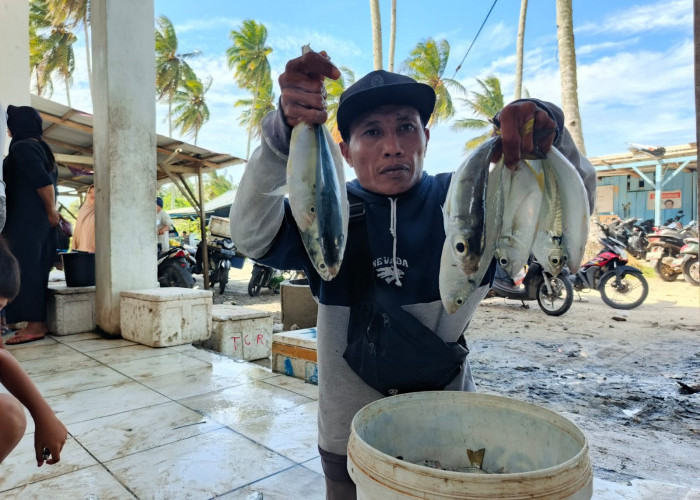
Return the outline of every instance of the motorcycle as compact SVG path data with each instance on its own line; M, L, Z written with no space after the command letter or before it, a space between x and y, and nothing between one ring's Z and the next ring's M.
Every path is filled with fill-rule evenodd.
M684 241L684 246L680 248L679 256L670 264L673 269L680 269L684 276L686 281L687 282L695 286L700 286L700 275L698 259L698 238L686 238Z
M588 289L597 290L601 295L602 301L614 309L632 309L642 304L648 295L649 286L641 271L627 264L628 261L624 243L609 237L603 237L598 240L603 246L598 255L581 266L577 274L568 276L575 290L579 292Z
M678 228L679 220L681 215L667 225L660 228L653 234L648 237L650 249L647 254L646 258L653 266L657 275L662 279L669 282L675 281L682 272L681 268L674 265L674 261L679 257L681 249L685 244L684 240L687 238L697 238L698 234L696 222L692 221L686 226Z
M237 251L231 239L227 238L216 238L207 244L209 268L209 284L211 288L218 284L220 294L223 294L229 279L229 273L232 264L231 259L237 256ZM199 242L195 255L195 265L194 270L195 274L203 274L203 242Z
M559 316L567 312L573 303L573 286L568 277L570 273L566 267L558 276L553 276L542 269L541 265L532 257L527 267L527 271L521 285L516 285L499 265L497 268L493 286L486 297L499 297L522 301L524 308L526 300L537 300L539 306L546 315Z
M273 278L276 273L276 270L270 267L254 262L250 280L248 286L248 293L251 297L255 297L261 292L262 288L267 287L271 289L275 293L279 293L279 289L280 281L278 280L273 281Z
M651 229L648 229L650 220L639 223L639 218L634 217L622 220L615 220L607 224L602 224L596 220L596 223L606 236L617 240L624 244L627 251L636 258L641 259L645 259L649 243L647 235Z
M183 247L177 246L173 246L167 250L158 254L157 263L158 280L161 287L176 287L191 288L195 286L195 281L191 271L194 261L190 255Z

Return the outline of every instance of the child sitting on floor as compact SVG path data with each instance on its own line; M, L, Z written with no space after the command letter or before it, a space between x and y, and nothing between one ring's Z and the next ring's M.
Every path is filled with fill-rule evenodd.
M25 433L26 427L26 419L23 406L27 408L35 422L34 445L37 465L59 463L61 451L67 438L67 429L57 417L12 354L6 350L0 340L0 382L12 395L0 393L0 464L17 445ZM0 311L17 295L20 285L18 262L12 254L4 240L0 237Z

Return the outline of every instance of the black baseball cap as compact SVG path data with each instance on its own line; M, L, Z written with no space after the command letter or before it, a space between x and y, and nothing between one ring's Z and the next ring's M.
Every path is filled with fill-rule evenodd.
M410 77L381 70L374 70L359 80L341 94L336 118L338 129L344 141L349 141L351 124L362 114L380 106L388 104L397 104L411 106L418 110L423 126L427 125L435 105L436 97L434 90L427 84L419 83Z

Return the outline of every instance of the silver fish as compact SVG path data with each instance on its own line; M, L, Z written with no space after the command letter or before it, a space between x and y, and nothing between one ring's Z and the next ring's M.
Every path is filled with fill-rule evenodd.
M293 128L287 167L287 181L290 207L308 255L315 269L324 280L331 281L339 271L345 249L348 225L348 205L345 184L342 157L338 148L325 126L301 123Z
M445 242L449 247L454 256L454 260L467 275L476 271L482 254L484 250L484 221L486 210L486 202L487 180L489 173L488 168L494 145L501 138L493 137L479 146L457 170L452 177L443 209L444 225L446 236Z
M453 250L449 232L446 237L442 252L439 275L439 289L442 302L446 311L451 314L457 311L480 285L493 257L500 232L503 214L503 201L502 178L505 170L502 158L498 163L493 166L487 176L484 208L483 231L483 245L481 254L476 261L475 269L465 273L462 267L462 263ZM488 155L485 159L484 169L488 171Z
M547 160L556 179L562 206L562 223L563 245L567 265L572 273L576 273L580 267L584 252L589 230L590 207L586 189L580 176L576 169L560 151L553 147L547 154Z
M542 198L542 188L540 180L530 164L526 161L521 161L516 171L505 170L504 175L504 206L503 223L495 254L500 266L504 268L509 276L513 277L527 264L535 237Z
M542 172L544 184L540 213L538 219L537 230L532 248L532 252L535 258L541 265L545 271L556 277L562 270L567 260L563 243L563 221L562 202L555 173L550 162L545 160L532 161L533 165L538 165Z

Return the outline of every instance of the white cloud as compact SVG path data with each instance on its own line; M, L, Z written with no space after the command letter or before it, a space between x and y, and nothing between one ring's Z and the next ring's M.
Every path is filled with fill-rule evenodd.
M686 30L692 29L693 19L693 5L689 0L662 0L654 4L641 6L634 6L627 10L619 10L594 23L588 23L575 28L575 34L616 33L624 34L645 33L656 30L676 30L681 27Z

